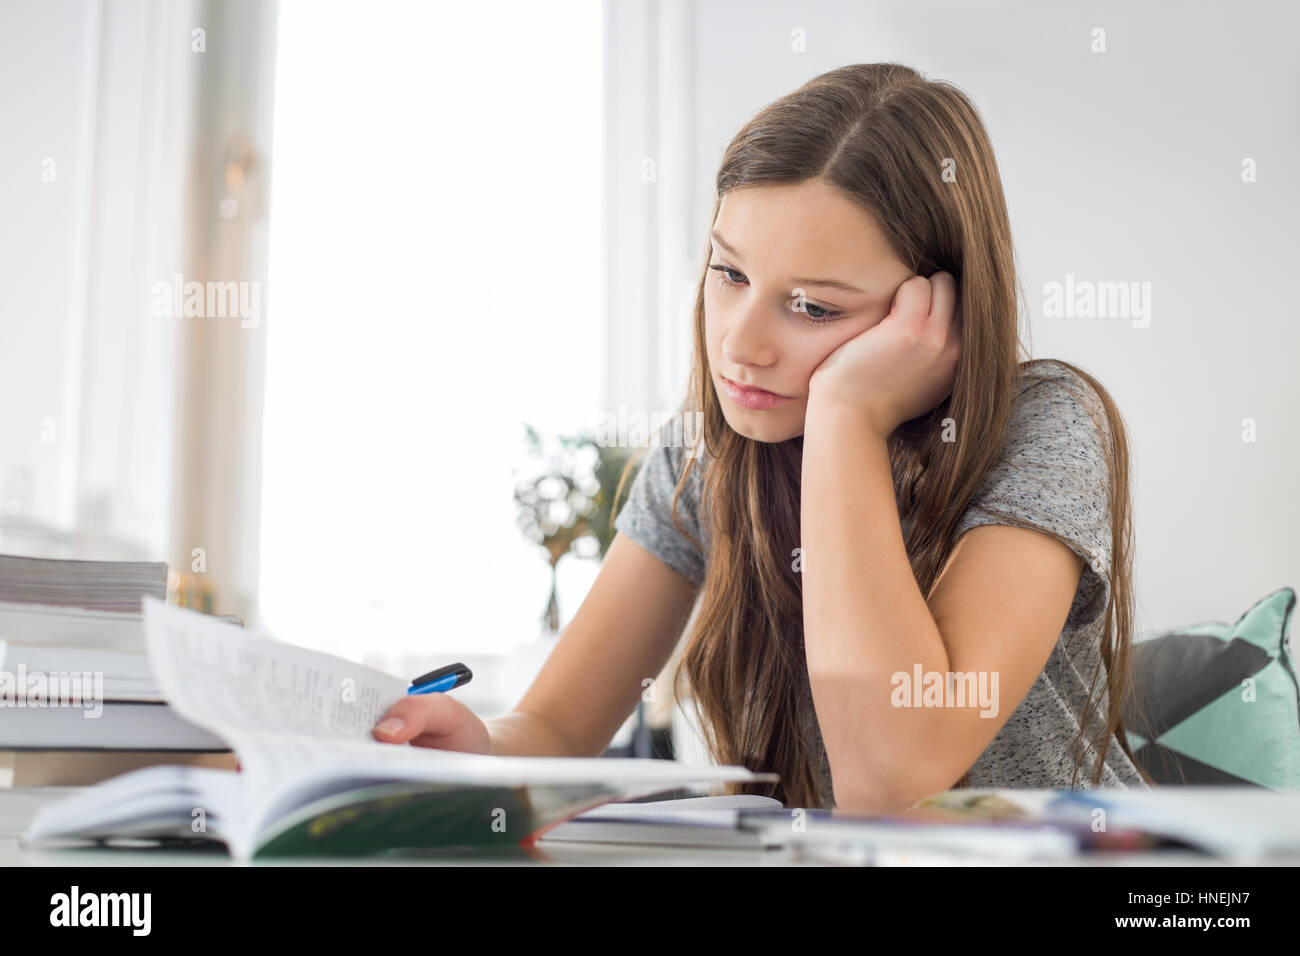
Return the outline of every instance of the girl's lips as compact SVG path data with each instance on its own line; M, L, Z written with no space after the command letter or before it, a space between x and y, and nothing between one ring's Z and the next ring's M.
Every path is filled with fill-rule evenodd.
M745 408L753 410L765 410L774 408L794 400L766 390L741 386L724 376L720 376L723 388L730 399Z

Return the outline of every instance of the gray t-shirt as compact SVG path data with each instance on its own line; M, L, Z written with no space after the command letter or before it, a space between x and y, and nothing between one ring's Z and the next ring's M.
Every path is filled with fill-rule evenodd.
M1071 744L1078 732L1103 637L1103 615L1110 591L1111 526L1105 453L1093 416L1105 427L1104 411L1094 392L1073 372L1058 363L1039 363L1019 384L1000 460L989 473L958 524L957 536L978 525L1030 522L1060 535L1086 562L1066 622L1043 671L986 750L968 771L970 786L1061 789L1071 786ZM676 530L671 519L671 497L686 460L682 447L664 445L650 449L614 526L696 584L702 586L710 536L699 520L700 469L697 465L678 502L679 520L704 546L702 552ZM1127 755L1112 740L1101 779L1101 787L1148 787ZM821 760L821 806L834 806L829 766L815 718L806 729ZM1096 691L1103 698L1099 713L1094 711L1088 737L1094 737L1108 710L1103 668ZM1089 787L1096 753L1087 740L1077 786ZM801 691L811 700L806 674Z

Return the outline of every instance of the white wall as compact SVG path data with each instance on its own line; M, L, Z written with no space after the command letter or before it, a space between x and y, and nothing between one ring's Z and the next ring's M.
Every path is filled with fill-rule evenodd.
M713 177L727 141L753 112L823 71L853 62L898 61L963 87L984 115L999 159L1027 301L1033 356L1065 358L1091 372L1109 389L1127 420L1133 454L1138 626L1143 629L1211 619L1233 620L1253 602L1280 585L1300 586L1296 481L1300 457L1294 377L1300 338L1288 282L1300 243L1293 228L1300 188L1289 168L1300 147L1295 38L1300 31L1300 8L1272 3L963 3L916 0L862 3L710 0L689 6L688 39L655 56L691 79L690 103L675 115L691 118L687 255L693 257L707 235ZM1069 274L1087 280L1151 282L1150 327L1134 328L1131 318L1045 318L1042 287ZM610 70L627 74L642 61L645 38L624 33L612 41L628 47L629 67L615 48ZM677 349L688 349L689 307L661 320L677 327ZM1257 160L1258 182L1242 183L1239 164L1247 156ZM1107 53L1090 52L1093 27L1106 28ZM1242 442L1244 418L1256 420L1257 442ZM805 30L806 53L791 51L794 30ZM646 392L672 390L673 381L662 375ZM671 18L680 4L660 4Z

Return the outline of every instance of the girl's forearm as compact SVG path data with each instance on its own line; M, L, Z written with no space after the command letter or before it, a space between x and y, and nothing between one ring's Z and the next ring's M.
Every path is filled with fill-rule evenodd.
M485 721L490 737L490 751L493 755L506 756L600 756L580 752L557 730L539 715L531 712L514 711L503 716Z
M948 663L943 638L913 575L900 524L886 439L852 408L817 401L815 393L809 404L803 443L801 536L804 558L803 604L806 654L810 684L835 785L837 804L884 810L925 794L912 794L908 775L926 751L941 743L939 711L895 708L891 702L891 676L900 671L910 674L918 663L926 671L947 671Z

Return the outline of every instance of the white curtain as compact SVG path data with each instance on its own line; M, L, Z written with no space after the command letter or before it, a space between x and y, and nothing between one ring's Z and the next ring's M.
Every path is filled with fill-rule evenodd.
M184 0L42 3L31 0L0 8L0 97L11 120L0 160L8 227L0 241L7 293L0 305L0 551L50 556L168 560L175 569L190 571L196 547L222 612L246 614L256 576L257 460L261 394L260 331L223 318L160 316L157 288L181 282L261 282L265 226L259 199L268 143L275 3Z
M606 97L605 294L605 407L613 414L623 405L640 414L675 410L684 397L690 361L692 309L700 265L707 246L708 215L711 210L711 182L699 174L694 58L696 10L687 0L644 0L644 2L606 2Z

